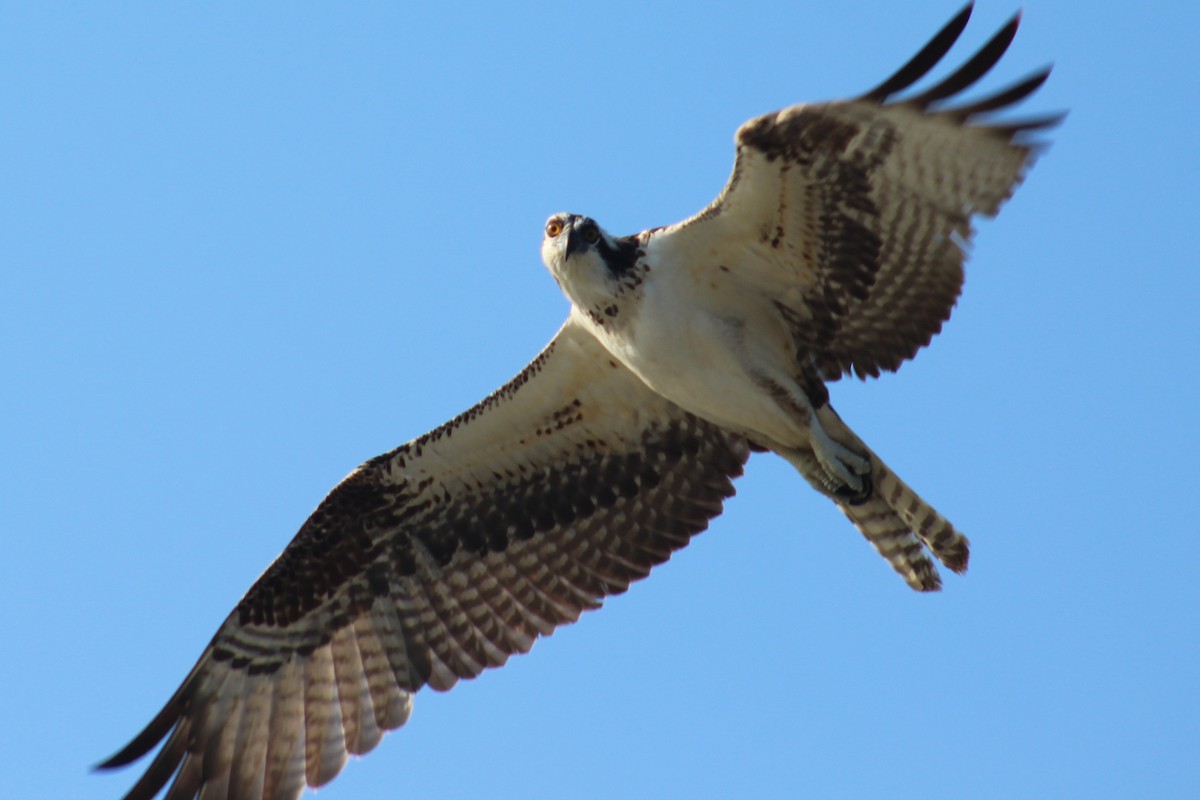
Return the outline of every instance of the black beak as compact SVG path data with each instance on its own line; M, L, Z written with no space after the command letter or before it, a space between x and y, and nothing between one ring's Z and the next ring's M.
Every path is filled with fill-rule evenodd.
M565 254L564 258L568 258L574 253L586 251L588 249L588 245L573 224L566 232Z

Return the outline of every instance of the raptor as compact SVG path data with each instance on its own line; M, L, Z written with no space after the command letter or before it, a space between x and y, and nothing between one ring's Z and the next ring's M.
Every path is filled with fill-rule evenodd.
M751 120L738 129L733 174L715 201L689 220L627 236L614 236L585 214L558 213L546 222L541 257L572 305L568 319L544 350L509 383L444 425L360 466L335 487L225 620L173 697L135 739L100 767L122 767L161 747L126 798L264 798L293 798L336 777L350 754L366 753L409 718L413 695L424 686L442 691L508 659L650 572L717 517L752 451L778 454L841 510L911 588L928 592L941 586L934 558L956 573L967 570L968 540L894 474L833 410L825 383L846 375L865 377L895 370L933 339L957 302L973 217L995 215L1020 181L1040 146L1035 132L1059 122L1060 114L1018 121L994 116L1033 94L1049 76L1048 67L983 98L954 101L996 64L1017 32L1016 16L956 70L924 90L908 91L946 55L969 21L968 5L892 76L854 100L798 105Z

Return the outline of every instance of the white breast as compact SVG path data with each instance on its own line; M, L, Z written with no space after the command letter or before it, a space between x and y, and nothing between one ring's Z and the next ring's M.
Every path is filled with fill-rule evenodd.
M700 281L692 271L650 251L650 270L642 284L637 307L626 324L610 330L597 329L598 337L614 355L656 392L696 415L741 433L765 435L775 442L790 444L806 440L807 434L761 385L765 378L792 383L792 343L774 307L739 291L732 281L724 285Z

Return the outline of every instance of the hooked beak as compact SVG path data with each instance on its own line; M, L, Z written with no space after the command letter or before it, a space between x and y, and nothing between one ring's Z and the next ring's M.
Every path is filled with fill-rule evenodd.
M564 249L564 260L568 259L573 253L582 252L588 249L588 245L573 224L566 231L566 239Z

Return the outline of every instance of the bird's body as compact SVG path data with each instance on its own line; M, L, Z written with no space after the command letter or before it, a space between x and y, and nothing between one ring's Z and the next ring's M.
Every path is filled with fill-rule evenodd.
M643 284L641 296L629 303L629 319L599 326L583 314L577 316L579 323L587 327L623 365L645 382L652 390L698 416L740 433L755 432L783 442L799 434L793 422L779 411L778 405L752 379L783 351L762 345L772 337L783 344L778 334L786 333L767 316L742 315L756 304L729 304L723 309L704 305L718 289L697 289L687 275L671 269L670 262L660 262ZM688 297L690 302L681 304L672 298ZM735 308L737 316L727 313Z
M757 290L743 275L755 276L783 265L770 240L751 231L748 236L724 235L698 255L695 239L678 233L687 226L656 230L619 240L585 216L558 213L548 222L542 257L575 309L569 321L597 338L611 355L653 391L688 412L746 438L757 447L774 451L794 465L813 487L841 503L850 515L876 492L871 469L891 477L890 471L843 422L828 403L828 393L803 349L798 349L791 331L797 311L790 316L777 297ZM904 522L902 531L889 531L886 541L867 535L914 588L927 591L941 585L935 569L923 552L912 524ZM937 523L942 545L929 548L955 570L966 568L967 540L904 486L903 502L919 503ZM888 552L896 532L906 546L902 552ZM894 500L883 504L890 522L895 521Z
M915 97L893 100L944 56L967 22L969 6L890 79L855 100L796 106L749 121L738 130L734 173L714 203L689 220L624 237L612 236L585 215L555 214L547 223L541 256L573 306L568 319L544 351L506 385L450 422L362 465L336 486L224 622L181 687L141 734L101 767L124 766L166 741L127 799L153 798L170 782L167 798L292 798L335 777L350 753L365 753L408 718L414 693L425 686L442 690L497 665L647 574L718 515L751 451L773 451L836 503L912 588L927 592L941 585L929 553L956 572L967 568L968 541L891 471L832 409L825 383L846 374L870 377L899 367L937 334L959 295L973 215L994 216L1030 164L1034 148L1022 138L1058 117L1006 124L978 121L1027 97L1047 78L1048 69L965 107L943 104L992 68L1016 32L1016 18L953 74Z

